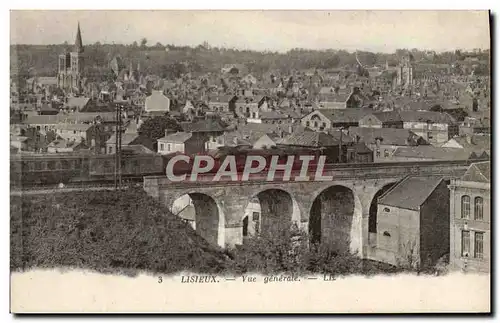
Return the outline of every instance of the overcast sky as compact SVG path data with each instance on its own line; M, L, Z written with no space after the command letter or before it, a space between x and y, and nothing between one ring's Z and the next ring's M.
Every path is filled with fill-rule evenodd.
M11 44L57 44L65 42L74 43L77 22L80 22L84 44L99 42L104 43L131 43L145 37L150 45L155 43L197 46L205 41L214 46L235 47L241 49L284 51L294 48L364 50L386 52L392 52L398 48L415 48L441 51L458 49L489 48L489 17L487 11L226 11L11 11Z

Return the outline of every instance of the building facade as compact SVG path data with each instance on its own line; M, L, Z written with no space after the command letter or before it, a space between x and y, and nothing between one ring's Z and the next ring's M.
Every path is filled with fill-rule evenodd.
M490 272L490 229L491 218L490 207L490 198L491 194L490 185L490 161L487 162L475 163L471 165L465 174L459 179L451 181L449 186L450 190L450 266L454 269L466 271Z

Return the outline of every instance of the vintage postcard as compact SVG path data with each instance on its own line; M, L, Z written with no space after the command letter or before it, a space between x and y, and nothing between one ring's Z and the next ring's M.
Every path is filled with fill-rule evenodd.
M486 11L137 11L75 11L19 10L10 12L10 233L11 313L489 313L491 309L491 90L490 13Z

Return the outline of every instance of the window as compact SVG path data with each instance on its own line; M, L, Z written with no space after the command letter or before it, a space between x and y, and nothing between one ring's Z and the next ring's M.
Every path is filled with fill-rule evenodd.
M75 131L74 129L73 134L76 134L76 130Z
M171 144L167 144L167 151L171 151Z
M164 145L162 142L160 145L160 150L163 151L164 149Z
M108 153L111 154L113 153L113 148L114 147L110 146L108 148Z
M318 123L316 120L314 123L314 127L317 128L318 127Z
M483 239L484 233L482 232L475 232L475 237L474 254L474 258L477 258L482 259L483 257Z
M477 220L483 220L483 198L481 197L476 197L474 200L474 219Z
M431 131L430 133L429 131L427 135L428 139L432 139L433 137Z
M310 125L310 121L306 121L306 126L309 127Z
M381 156L380 151L378 148L376 151L376 157L380 157Z
M389 157L389 151L386 149L384 149L384 156L385 158Z
M470 252L470 231L462 231L461 242L461 247L462 257L468 257Z
M468 219L470 218L470 198L468 195L464 195L461 199L461 218Z
M326 124L324 121L322 124L323 129L324 128L326 128Z

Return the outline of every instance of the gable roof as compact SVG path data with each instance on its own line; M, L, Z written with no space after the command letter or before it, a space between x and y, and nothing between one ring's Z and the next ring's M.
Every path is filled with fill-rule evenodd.
M312 112L311 113L318 111L327 118L333 123L358 123L361 118L368 114L374 111L371 109L360 108L362 109L319 109Z
M84 97L70 97L65 105L65 106L72 107L77 106L75 107L82 108L87 105L87 104L90 100L90 98Z
M491 181L491 168L490 170L491 165L490 161L485 161L487 162L483 162L475 163L471 164L466 172L462 177L461 180L465 181L484 182L490 183Z
M379 204L403 208L418 211L420 207L434 191L444 178L440 177L431 176L425 177L415 177L411 176L404 179L387 192L380 197L378 201Z

